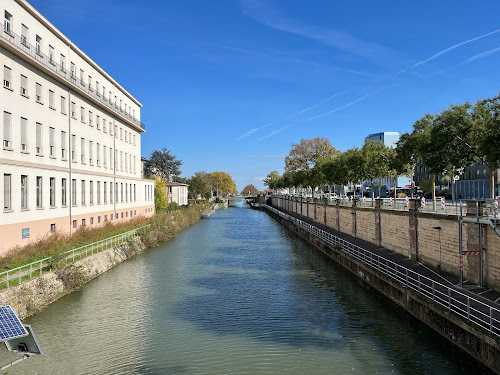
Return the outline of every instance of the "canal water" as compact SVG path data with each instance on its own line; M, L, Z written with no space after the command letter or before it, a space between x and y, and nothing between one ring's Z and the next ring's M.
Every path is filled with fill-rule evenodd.
M328 261L309 245L282 227L264 212L250 210L241 201L237 206L215 213L210 219L201 221L158 248L148 250L111 270L25 322L33 326L44 352L43 356L30 358L9 369L7 374L162 374L448 374L489 373L478 363L335 263ZM1 347L0 358L3 364L15 359Z

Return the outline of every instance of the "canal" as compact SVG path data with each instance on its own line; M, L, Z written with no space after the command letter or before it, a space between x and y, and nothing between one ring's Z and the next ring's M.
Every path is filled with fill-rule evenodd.
M215 213L210 219L201 221L158 248L150 249L109 271L25 322L33 326L44 352L43 356L30 358L9 369L8 374L254 374L444 374L490 373L474 360L341 267L327 260L309 245L281 226L264 212L251 210L241 202L237 206ZM14 360L1 346L1 364Z

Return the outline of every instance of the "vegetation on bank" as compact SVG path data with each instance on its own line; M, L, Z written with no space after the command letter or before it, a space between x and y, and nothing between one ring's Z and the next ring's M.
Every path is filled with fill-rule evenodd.
M15 268L44 258L56 255L68 250L108 238L131 230L137 228L151 224L147 230L141 231L140 235L145 245L149 247L171 238L174 234L192 224L198 220L202 209L202 205L194 205L178 211L161 213L157 214L151 218L140 217L124 222L114 224L110 222L98 227L82 227L76 231L73 235L65 234L58 232L52 234L28 245L11 249L4 257L0 258L0 272Z

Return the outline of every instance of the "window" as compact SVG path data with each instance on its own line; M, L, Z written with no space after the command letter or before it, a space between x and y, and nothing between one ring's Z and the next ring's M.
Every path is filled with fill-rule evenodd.
M28 209L28 176L26 175L21 175L21 209Z
M109 92L109 98L108 96L109 100L109 103L112 104L112 94L110 90Z
M100 166L100 145L98 142L96 145L96 162L97 166Z
M110 203L114 202L113 201L113 184L114 183L110 182Z
M133 111L133 117L135 121L135 108Z
M62 72L65 72L65 57L62 53L60 56L60 68Z
M97 181L96 184L97 200L97 204L100 204L101 202L101 185L100 181Z
M71 117L76 119L76 104L73 102L71 102Z
M73 220L73 228L77 228L77 220Z
M123 140L123 130L124 129L120 128L120 140Z
M84 80L84 70L80 69L80 84L84 86L85 85Z
M94 217L91 217L90 220L90 224L93 225L94 221Z
M4 30L12 36L12 24L13 18L11 14L6 11L5 10L4 26Z
M103 182L103 190L104 204L108 203L107 202L107 183L105 182Z
M118 183L115 183L115 202L118 202L119 201L118 188ZM122 183L122 187L123 189L123 185Z
M122 172L123 170L123 165L124 167L123 162L123 151L120 151L120 168Z
M54 66L54 47L50 45L49 46L49 63L53 64Z
M6 148L10 148L12 147L11 128L11 113L7 112L3 112L3 147Z
M43 143L42 142L42 129L43 131L42 124L40 123L36 123L36 154L38 155L42 155L42 147Z
M82 226L85 226L86 224L86 219L82 219Z
M93 162L93 141L89 141L89 162L92 166Z
M133 172L135 175L136 171L136 156L134 156L133 159Z
M103 145L103 165L106 169L107 165L107 149L105 145Z
M21 86L20 91L21 95L27 96L28 94L27 77L23 75L21 75Z
M115 104L115 108L117 104L117 97L115 94L114 98Z
M114 156L115 164L115 170L118 170L118 152L115 148L115 158Z
M93 122L92 121L93 116L91 115L93 115L91 111L89 111L88 118L89 122L89 126L93 126Z
M29 47L28 42L29 35L28 34L28 27L27 27L23 24L22 23L21 34L21 43L27 47Z
M96 81L96 93L99 97L100 96L99 89L99 83L100 82Z
M136 184L134 184L134 203L136 200Z
M3 84L5 88L10 88L12 87L11 76L11 70L9 67L5 66L4 67L4 77Z
M49 127L49 153L51 157L55 157L55 130L53 127Z
M54 223L52 224L50 224L50 229L51 233L54 233L56 230L56 224Z
M36 207L38 208L42 208L42 199L43 195L42 188L42 184L43 180L41 176L37 176L36 179Z
M92 206L94 202L93 195L93 181L91 181L93 180L89 181L89 188L90 198L89 202Z
M135 147L136 143L136 136L134 133L133 138L133 144Z
M120 186L121 202L125 201L124 200L124 194L123 183L121 183Z
M66 159L66 132L62 131L61 132L61 156L63 160Z
M106 95L105 97L106 90L104 85L103 87L103 91L102 89L103 95L103 100L106 100Z
M49 91L49 107L53 109L55 109L55 99L54 101L55 96L54 91L50 90Z
M128 160L127 153L125 153L125 172L128 172Z
M103 132L106 132L106 121L107 120L103 119ZM99 124L97 128L99 129Z
M63 207L67 205L67 182L66 178L62 178L61 193L61 204Z
M76 135L72 134L71 147L71 158L73 162L76 162Z
M85 138L81 138L81 163L85 163Z
M84 205L85 205L85 187L86 185L85 180L81 180L81 204Z
M50 207L55 207L55 178L50 178Z
M120 106L119 107L121 112L122 108L122 101L120 98Z
M62 114L66 114L66 101L65 97L61 96L61 112Z
M42 88L41 84L37 83L36 84L36 101L42 103Z
M125 184L125 202L128 202L128 184Z
M72 199L71 203L74 207L77 203L76 199L77 197L77 183L76 179L72 179L72 187L71 185L72 192L71 190Z
M101 216L98 216L97 221L99 224L101 221Z
M72 79L76 79L76 67L74 63L72 61L70 64L70 76Z
M41 54L42 48L42 38L38 35L36 35L36 52L39 54Z
M4 174L4 210L11 210L11 174Z
M113 163L113 150L110 146L110 154L109 152L110 158L110 168L112 167Z
M81 122L84 123L85 123L85 111L84 107L81 107Z
M23 118L21 118L21 150L23 151L27 151L27 142L28 136L27 132L28 128L27 119Z
M117 127L115 124L114 129L115 136L117 139L118 136L117 131Z
M88 79L88 86L90 91L92 91L92 78L89 74Z
M125 129L125 136L124 134L125 142L127 142L127 132Z

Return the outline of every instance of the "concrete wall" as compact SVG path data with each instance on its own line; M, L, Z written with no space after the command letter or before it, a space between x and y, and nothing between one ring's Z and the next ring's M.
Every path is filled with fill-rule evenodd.
M458 275L459 251L458 218L454 216L419 212L415 210L405 211L397 211L373 208L350 207L337 205L327 205L322 202L314 203L309 203L275 197L271 200L275 206L300 215L302 206L302 216L331 228L367 241L420 261L425 264L435 267L440 265L442 269L450 273ZM500 289L500 238L488 226L483 226L484 271L484 280L487 286L491 288ZM474 223L463 223L463 246L465 250L478 251L478 226ZM464 275L469 281L479 283L479 256L465 256L464 261ZM290 204L297 206L297 210L291 211L287 209Z

